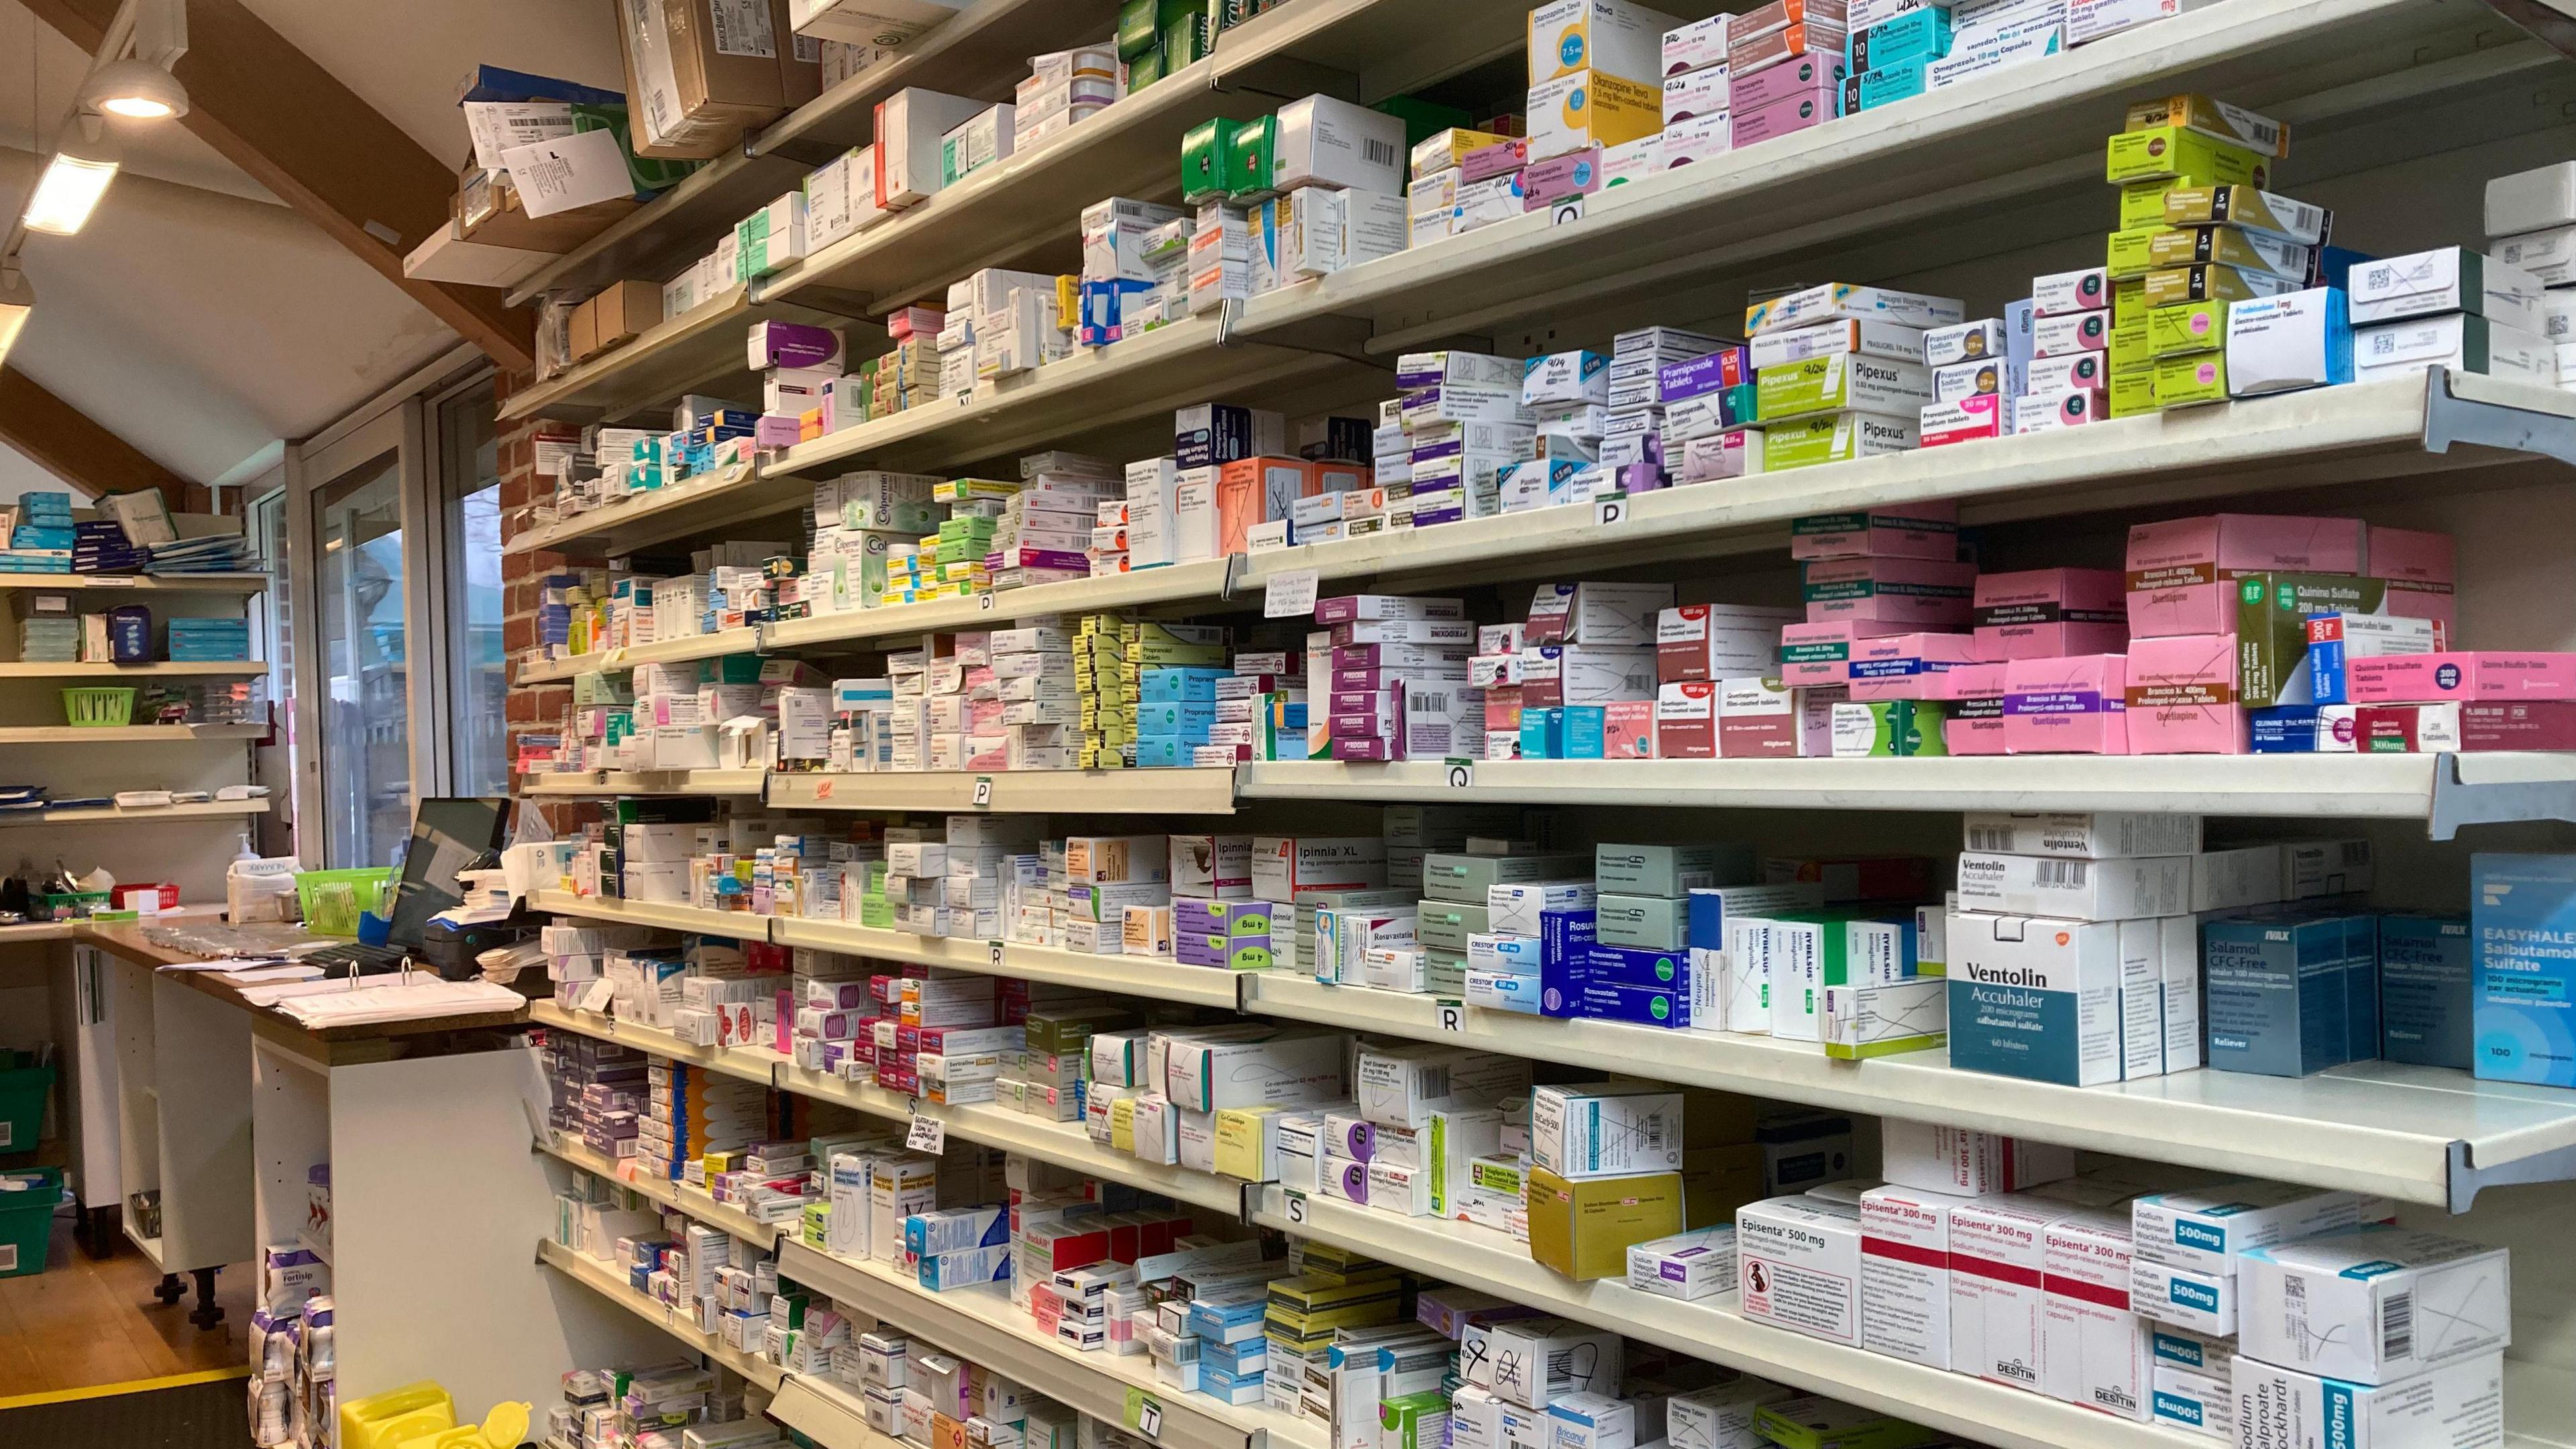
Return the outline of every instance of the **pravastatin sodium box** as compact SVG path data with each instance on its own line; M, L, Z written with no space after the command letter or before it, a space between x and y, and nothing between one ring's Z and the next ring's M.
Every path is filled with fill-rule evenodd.
M2576 1087L2576 856L2479 853L2472 857L2472 935L2476 949L2474 991L2474 1073L2480 1078Z

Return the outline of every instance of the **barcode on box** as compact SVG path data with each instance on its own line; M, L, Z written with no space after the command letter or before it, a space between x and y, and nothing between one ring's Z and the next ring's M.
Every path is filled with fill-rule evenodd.
M1972 825L1967 828L1968 848L1977 851L2007 851L2012 841L2012 832L2006 827L1983 825Z
M2401 1292L2390 1295L2383 1305L2381 1328L2381 1359L2383 1363L2405 1360L2413 1355L2412 1312L2412 1292Z
M2037 863L2035 870L2035 880L2038 885L2083 888L2087 882L2089 862L2080 860L2044 860Z

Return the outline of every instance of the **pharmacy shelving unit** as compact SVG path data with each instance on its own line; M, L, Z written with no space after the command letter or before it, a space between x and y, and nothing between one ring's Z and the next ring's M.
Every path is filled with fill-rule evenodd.
M218 817L245 818L266 814L270 801L265 797L237 801L221 800L161 806L71 808L0 812L0 828L35 826L51 827L143 823Z
M680 1318L675 1308L639 1293L609 1265L550 1239L538 1240L535 1260L565 1278L623 1307L641 1319L660 1328L685 1347L769 1393L776 1393L785 1374L779 1367L758 1356L729 1347L716 1335L698 1330L693 1323Z
M569 679L584 673L628 670L639 664L684 662L757 652L761 646L757 628L743 627L612 649L558 659L523 662L514 681L520 685Z
M755 1046L702 1046L681 1041L669 1031L640 1023L620 1020L608 1013L577 1008L567 1009L547 1000L531 1003L530 1019L539 1025L622 1044L663 1058L701 1067L718 1074L773 1085L776 1067L786 1058L771 1050Z
M524 794L541 797L699 796L760 798L765 787L766 772L758 770L698 770L644 771L589 770L541 773L525 776L521 787Z
M1157 1382L1148 1356L1080 1352L1038 1335L1027 1311L1011 1304L1004 1284L934 1293L884 1263L852 1261L790 1239L779 1250L780 1275L924 1338L1083 1413L1145 1433L1153 1442L1171 1449L1320 1449L1326 1437L1319 1426L1266 1408L1233 1406Z

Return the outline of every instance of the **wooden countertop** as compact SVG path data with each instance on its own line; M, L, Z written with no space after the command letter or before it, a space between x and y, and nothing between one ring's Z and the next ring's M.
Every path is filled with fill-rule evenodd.
M242 996L241 988L216 971L168 972L167 978L251 1014L269 1036L290 1044L319 1044L334 1061L365 1054L327 1049L364 1043L419 1045L414 1039L454 1032L510 1028L529 1024L526 1008L407 1020L313 1028L274 1008L254 1005ZM139 923L98 924L83 922L74 927L74 941L93 945L138 966L155 969L162 966L193 963L200 958L161 947L147 939Z

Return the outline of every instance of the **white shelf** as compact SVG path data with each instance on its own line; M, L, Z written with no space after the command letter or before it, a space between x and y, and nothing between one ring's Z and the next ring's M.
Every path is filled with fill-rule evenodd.
M800 504L802 496L780 500L775 491L805 479L865 460L869 467L920 472L953 467L1063 440L1069 435L1166 411L1181 389L1195 396L1226 396L1334 368L1357 369L1334 355L1275 347L1230 345L1228 327L1215 315L1202 315L1103 347L1079 349L1074 356L1014 377L980 383L972 393L943 399L851 427L777 453L747 491L773 494L751 505L771 511Z
M589 919L655 927L685 933L728 937L739 940L767 940L770 918L743 912L709 910L674 904L623 901L579 896L557 891L538 891L529 902L534 909Z
M930 965L1091 989L1105 993L1232 1009L1237 1006L1243 973L1180 964L1165 958L1103 956L1031 944L923 936L843 922L774 917L770 940L779 945L817 948L891 961Z
M1612 1022L1557 1019L1463 1007L1463 1029L1444 1033L1437 1000L1318 981L1281 970L1255 975L1247 987L1247 1011L1368 1032L1467 1045L1525 1057L1844 1110L1932 1121L2248 1176L2371 1192L2460 1211L2482 1184L2576 1177L2576 1093L2475 1079L2462 1071L2361 1062L2300 1080L2202 1069L2126 1084L2081 1089L1949 1068L1946 1051L1917 1052L1856 1062L1828 1059L1816 1045L1757 1035L1668 1031Z
M811 496L810 484L785 490L771 489L755 494L759 470L756 462L747 462L643 492L525 532L511 539L502 551L510 555L542 550L628 554L695 533L790 511ZM758 496L765 506L747 506L752 496Z
M0 726L0 744L169 743L187 741L246 741L265 737L270 730L267 724L216 725L212 724L81 727L63 726Z
M266 814L270 806L269 798L238 801L215 801L162 807L54 809L39 811L0 811L0 828L132 823L156 823L177 819L236 818Z
M155 1237L144 1237L129 1221L121 1223L122 1232L128 1242L138 1250L156 1271L167 1273L174 1271L165 1265L162 1248L162 1239Z
M1160 1406L1163 1449L1266 1449L1302 1449L1325 1449L1325 1431L1309 1422L1260 1407L1236 1407L1156 1381L1149 1355L1114 1356L1105 1352L1083 1353L1038 1336L1026 1310L1012 1306L1003 1284L935 1293L881 1263L844 1260L791 1239L781 1245L780 1276L879 1317L1089 1415L1133 1428L1130 1394L1140 1392Z
M907 1449L907 1441L890 1437L866 1426L864 1406L854 1390L828 1379L792 1374L786 1377L765 1413L827 1449Z
M0 590L60 591L157 592L205 594L222 593L257 593L265 591L270 579L263 573L220 573L165 575L37 574L0 572Z
M528 795L590 797L633 795L648 796L672 796L761 797L767 773L759 770L687 770L638 772L598 770L544 772L523 777L523 792Z
M604 1263L549 1239L541 1239L537 1246L537 1260L574 1281L628 1308L638 1317L661 1328L686 1347L774 1394L786 1376L783 1370L765 1360L728 1347L718 1338L679 1321L677 1309L639 1294Z
M717 1074L773 1085L775 1067L785 1059L774 1051L753 1047L703 1047L678 1041L670 1032L638 1024L621 1022L609 1015L561 1008L551 1001L541 1000L530 1003L530 1020L537 1024L603 1040L614 1041L654 1055L702 1067Z
M1039 584L969 597L820 614L764 626L762 643L773 652L993 625L994 620L1092 612L1214 599L1221 594L1230 567L1226 559L1213 559L1123 574Z
M1751 1373L1863 1405L2001 1449L2205 1449L2209 1440L2112 1418L2101 1413L2024 1391L1751 1322L1734 1311L1735 1294L1723 1294L1688 1303L1631 1289L1618 1278L1576 1283L1531 1260L1525 1246L1505 1234L1462 1222L1399 1216L1315 1194L1301 1200L1302 1225L1289 1221L1285 1191L1273 1186L1263 1191L1253 1221L1361 1252L1451 1283L1483 1290Z
M855 810L915 810L953 812L1198 815L1231 814L1235 806L1233 767L1100 770L880 771L841 774L781 772L770 777L767 799L772 807Z
M513 682L520 685L567 680L586 673L628 671L638 664L688 662L757 652L761 643L759 628L749 626L605 650L561 659L519 662Z
M2488 754L2335 754L2108 756L2059 755L1849 759L1735 759L1624 761L1512 760L1473 763L1471 783L1460 786L1445 761L1354 763L1323 761L1256 762L1239 767L1237 793L1252 798L1867 810L2141 811L2200 814L2434 820L2456 796L2477 795L2485 804L2476 819L2502 819L2518 803L2536 818L2554 818L2576 801L2576 753L2499 752Z
M271 667L265 661L245 660L241 661L156 661L134 664L98 662L57 663L13 661L0 663L0 679L53 679L111 681L132 678L236 678L265 676Z
M558 1159L629 1190L646 1199L671 1208L765 1250L774 1250L785 1225L764 1222L738 1209L718 1202L706 1193L673 1181L629 1176L617 1162L565 1134L552 1133L538 1143L539 1149Z
M1035 1157L1100 1178L1120 1182L1231 1216L1241 1214L1243 1184L1233 1179L1143 1161L1094 1143L1081 1123L1042 1119L996 1104L942 1105L789 1065L779 1071L779 1089L821 1100L836 1102L901 1122L916 1116L943 1123L947 1131L974 1143Z
M1508 335L1537 318L1592 320L1614 299L1677 296L1729 277L1785 275L1824 244L1892 240L1999 211L2036 193L2085 187L2101 195L2102 137L2120 130L2125 105L2137 96L2191 92L2223 96L2301 127L2298 177L2308 177L2329 126L2312 142L2307 127L2375 107L2552 63L2551 53L2475 7L2396 0L2230 0L2030 64L2000 71L1585 198L1582 217L1562 226L1540 211L1252 299L1242 322L1255 336L1333 314L1377 321L1372 350L1396 353L1464 334Z

